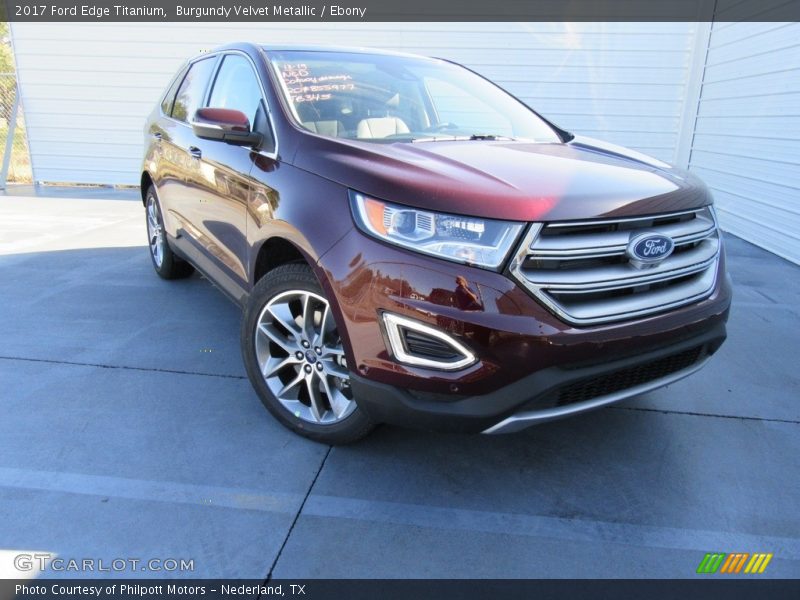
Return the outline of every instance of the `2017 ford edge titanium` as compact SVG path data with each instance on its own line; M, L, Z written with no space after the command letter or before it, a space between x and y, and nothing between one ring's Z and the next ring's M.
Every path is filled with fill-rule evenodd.
M166 279L188 276L195 268L244 308L240 345L249 378L263 403L282 424L307 437L331 444L359 439L381 422L435 429L499 433L591 409L668 384L699 369L723 342L731 295L722 242L708 190L695 176L637 152L571 134L552 124L499 87L464 67L442 60L362 49L273 47L237 43L194 58L180 70L145 124L146 150L141 177L151 256L157 274Z

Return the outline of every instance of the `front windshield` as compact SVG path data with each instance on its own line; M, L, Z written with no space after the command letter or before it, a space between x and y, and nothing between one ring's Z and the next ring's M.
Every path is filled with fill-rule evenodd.
M508 138L539 142L560 142L554 130L522 103L489 82L466 69L440 60L400 56L338 52L285 51L271 53L272 62L278 74L283 94L297 122L310 131L326 136L362 140L371 142L503 139Z

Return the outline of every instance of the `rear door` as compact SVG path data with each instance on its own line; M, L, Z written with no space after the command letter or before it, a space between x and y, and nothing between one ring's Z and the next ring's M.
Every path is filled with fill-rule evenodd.
M198 108L203 106L218 59L218 56L209 56L192 62L180 83L173 100L162 105L163 116L161 131L154 132L159 136L163 166L160 179L159 194L168 229L178 237L177 243L182 251L187 244L196 247L200 242L198 229L192 224L192 212L198 200L196 185L198 161L194 153L197 141L190 124L190 118Z
M188 69L188 64L177 73L163 98L154 118L149 120L145 138L146 151L144 169L149 171L154 177L164 216L168 226L170 222L167 216L169 198L182 187L183 175L175 162L171 138L175 123L171 118L171 114L178 88L181 84ZM168 232L174 236L174 228L168 227Z

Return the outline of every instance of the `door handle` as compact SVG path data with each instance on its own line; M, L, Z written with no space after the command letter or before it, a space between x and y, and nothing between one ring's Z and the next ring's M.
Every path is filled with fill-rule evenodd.
M190 146L188 150L192 157L198 159L202 158L202 152L198 147L194 146Z

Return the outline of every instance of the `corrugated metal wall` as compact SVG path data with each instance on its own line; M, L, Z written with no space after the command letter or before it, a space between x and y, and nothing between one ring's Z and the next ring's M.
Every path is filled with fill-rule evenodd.
M690 166L713 190L722 224L725 229L796 263L800 263L800 23L716 23L711 30L690 157Z
M335 26L309 23L248 26L234 23L92 24L19 23L12 25L36 180L61 182L138 183L144 119L181 61L203 49L239 39L259 42L364 45L445 57L465 64L496 81L563 127L640 150L669 161L674 158L696 25L683 23L553 23L348 23Z

